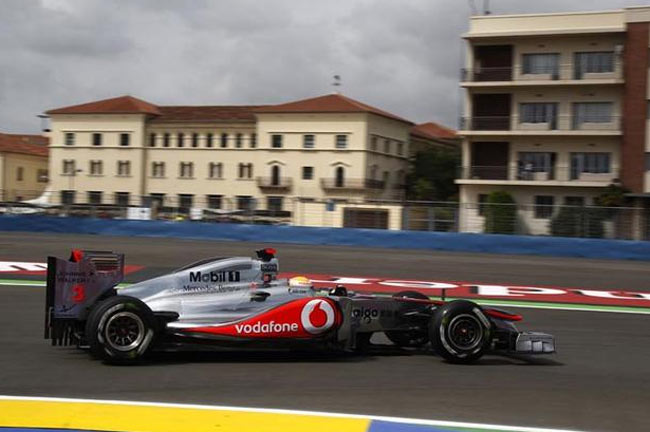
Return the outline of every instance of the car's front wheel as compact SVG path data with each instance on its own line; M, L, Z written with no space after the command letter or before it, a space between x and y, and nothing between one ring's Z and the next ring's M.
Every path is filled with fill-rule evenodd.
M445 304L436 310L430 322L429 332L432 345L436 352L449 361L455 363L470 363L479 359L489 347L491 335L491 324L478 305L470 301L464 300L457 300Z
M105 300L95 306L88 318L85 331L91 353L98 358L113 363L135 363L143 358L153 344L156 334L155 318L148 306L138 299L130 297L118 295Z

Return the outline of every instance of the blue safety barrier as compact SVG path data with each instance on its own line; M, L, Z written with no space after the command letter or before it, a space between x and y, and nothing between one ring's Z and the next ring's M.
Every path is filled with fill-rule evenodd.
M125 220L109 220L105 219L22 215L5 215L0 217L0 231L15 231L87 234L122 236L167 237L204 240L247 241L269 243L285 243L371 247L513 254L640 260L650 260L650 242L618 240L563 238L558 237L436 232L379 230L371 229L329 228L218 223Z

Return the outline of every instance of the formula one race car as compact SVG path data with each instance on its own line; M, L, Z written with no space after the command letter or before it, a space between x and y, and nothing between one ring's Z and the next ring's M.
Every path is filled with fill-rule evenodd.
M428 345L449 362L466 363L475 361L487 352L499 353L544 354L555 352L554 338L548 334L517 331L512 322L522 320L520 315L483 307L467 300L437 301L415 291L400 292L390 297L353 294L340 285L327 290L315 290L307 278L278 279L279 266L274 249L257 250L257 258L211 258L188 265L169 274L121 288L117 287L123 278L124 255L110 252L74 250L69 260L48 257L45 335L55 345L73 345L89 349L94 356L112 363L135 363L153 350L205 349L216 346L267 348L316 346L345 351L354 351L369 347L372 333L383 332L396 346L413 348Z

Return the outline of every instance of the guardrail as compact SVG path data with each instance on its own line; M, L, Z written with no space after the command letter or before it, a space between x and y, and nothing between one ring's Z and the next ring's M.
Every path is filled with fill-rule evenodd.
M585 168L562 166L536 167L526 167L525 164L517 164L520 166L472 166L460 167L459 171L458 178L464 180L495 180L540 182L551 181L568 181L578 183L601 183L605 185L618 182L619 180L618 170L607 169L603 167L599 168Z
M610 115L582 117L571 115L561 115L531 119L525 119L515 115L508 116L483 116L461 117L459 121L459 129L467 131L519 131L523 132L560 131L582 131L586 132L595 131L602 132L606 131L615 132L621 132L621 123L622 117Z

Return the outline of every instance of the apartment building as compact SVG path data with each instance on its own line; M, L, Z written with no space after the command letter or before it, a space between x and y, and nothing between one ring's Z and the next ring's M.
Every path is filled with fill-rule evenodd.
M44 191L48 181L48 142L47 138L37 135L11 134L0 133L0 201L18 201L36 198Z
M51 190L55 203L81 203L179 207L183 209L200 208L291 212L296 202L352 202L371 199L392 200L402 199L414 124L403 118L339 94L332 94L278 105L256 106L159 106L128 96L50 110ZM452 142L447 138L423 135L415 130L419 144L446 146ZM302 221L308 226L319 222Z
M463 37L466 42L466 65L462 72L461 86L465 91L464 110L459 133L462 138L462 169L457 182L460 186L460 199L463 204L484 202L489 193L498 190L509 191L519 205L538 205L523 221L524 231L533 234L548 234L550 220L560 205L589 205L609 184L620 184L629 189L642 205L650 192L648 122L648 66L650 7L636 7L613 11L524 15L475 16L470 19L469 30ZM480 232L484 228L481 205L462 213L460 225L466 231Z

